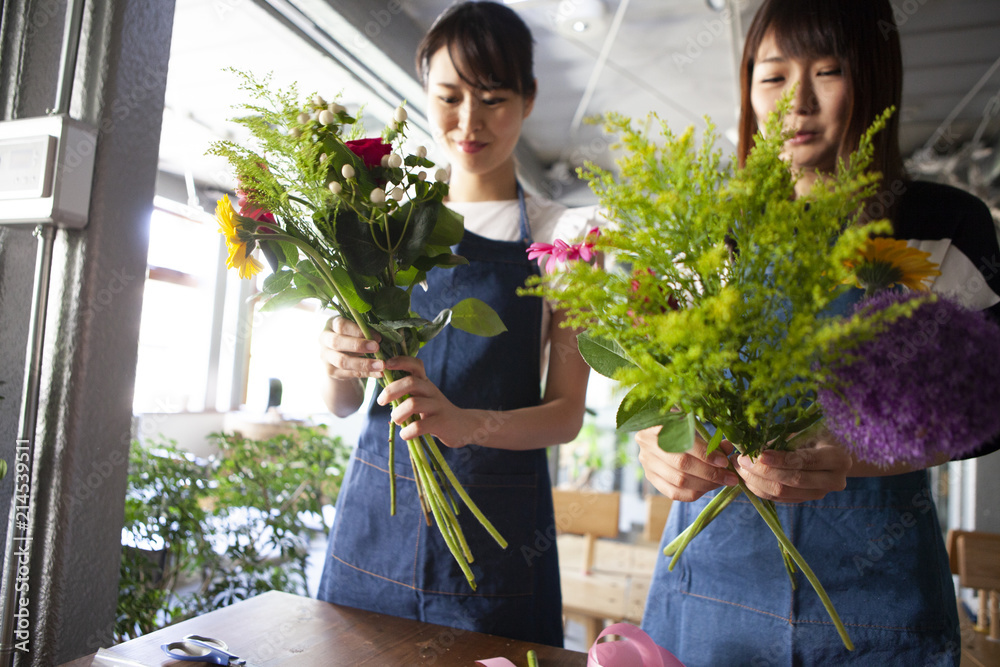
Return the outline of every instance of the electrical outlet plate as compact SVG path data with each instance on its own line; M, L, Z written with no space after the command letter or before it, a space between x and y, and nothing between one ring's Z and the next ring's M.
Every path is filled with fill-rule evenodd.
M84 228L88 219L97 137L97 129L63 114L35 118L0 121L0 224L52 224L66 228Z

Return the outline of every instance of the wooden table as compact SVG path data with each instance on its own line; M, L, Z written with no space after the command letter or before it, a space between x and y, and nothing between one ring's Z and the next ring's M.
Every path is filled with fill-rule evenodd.
M193 633L220 639L228 643L231 651L246 659L249 667L408 666L430 665L472 667L476 660L504 656L520 667L527 664L527 650L535 649L542 667L584 667L587 661L586 654L378 614L280 592L270 592L177 624L114 647L111 652L153 667L206 664L172 661L160 650L160 645ZM67 663L61 667L90 667L93 655Z

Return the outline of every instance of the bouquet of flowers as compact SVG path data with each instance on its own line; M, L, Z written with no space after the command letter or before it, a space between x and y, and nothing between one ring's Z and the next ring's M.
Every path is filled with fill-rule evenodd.
M254 144L251 148L226 141L216 142L209 151L228 159L238 176L238 212L226 196L219 200L216 215L229 251L227 265L247 279L264 269L253 253L258 246L273 270L262 284L266 311L312 298L357 324L369 339L380 337L380 347L374 356L384 360L397 355L413 355L448 324L474 335L493 336L506 330L496 313L485 302L469 298L442 310L432 321L410 311L410 295L431 270L445 270L468 262L450 251L464 233L462 219L441 203L448 191L447 172L439 168L431 180L427 170L434 167L421 146L412 154L402 154L408 114L402 106L395 110L394 120L380 137L364 138L362 124L341 105L316 96L301 104L295 87L275 91L243 73L243 88L260 103L242 105L250 114L235 120L250 130ZM472 556L456 517L458 496L504 549L507 544L457 481L432 437L406 442L425 516L433 518L473 589ZM390 422L389 461L393 469L395 425ZM387 369L379 380L383 387L397 378ZM395 480L393 476L389 512L395 514Z
M888 297L861 308L854 317L843 317L862 292L848 284L864 277L872 289L933 276L933 267L897 247L887 270L885 252L872 252L870 236L892 232L889 221L867 222L861 217L865 200L874 194L879 177L869 173L873 134L882 128L890 109L867 131L857 152L829 178L818 182L807 197L794 197L794 178L781 155L787 135L781 128L787 102L771 117L743 169L723 164L711 124L699 148L691 130L677 137L662 123L662 144L633 128L629 119L611 113L604 118L605 130L621 137L618 176L591 164L583 171L613 226L599 238L532 248L533 255L547 265L545 275L531 283L525 293L544 295L568 313L567 325L586 329L578 338L580 352L595 371L631 386L617 412L618 429L634 431L660 424L658 443L664 451L688 450L698 432L712 452L727 438L740 453L755 458L766 449L791 450L813 429L822 428L823 407L831 412L830 427L861 454L872 449L863 436L877 410L907 408L912 427L924 417L918 406L928 402L886 397L890 405L857 405L855 395L864 391L870 358L885 354L904 322L919 328L920 314L932 300ZM745 494L777 538L789 575L799 567L822 600L846 647L854 647L822 584L783 531L772 503L756 497L740 478L739 485L724 488L686 530L664 549L674 565L688 543L740 494ZM606 270L571 260L601 250L615 259ZM550 273L553 264L566 263L564 272Z

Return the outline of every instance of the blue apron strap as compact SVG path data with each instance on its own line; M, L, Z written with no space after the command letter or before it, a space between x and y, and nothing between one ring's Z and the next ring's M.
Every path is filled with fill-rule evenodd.
M516 185L519 207L519 217L521 240L527 245L532 243L532 238L526 208L524 192L519 180Z

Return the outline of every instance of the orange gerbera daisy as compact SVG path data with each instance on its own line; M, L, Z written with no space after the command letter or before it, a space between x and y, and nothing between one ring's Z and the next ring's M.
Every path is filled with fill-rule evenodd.
M262 270L262 264L251 255L253 249L250 244L240 239L237 216L228 197L224 196L217 202L216 217L219 223L219 230L224 236L228 251L227 268L237 268L241 278L245 279L254 276Z
M941 275L937 264L928 260L931 254L908 246L905 240L880 237L869 239L859 259L845 262L849 268L854 269L854 279L859 286L865 289L869 294L901 284L915 291L928 291L932 277Z

